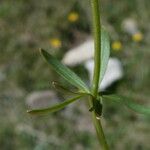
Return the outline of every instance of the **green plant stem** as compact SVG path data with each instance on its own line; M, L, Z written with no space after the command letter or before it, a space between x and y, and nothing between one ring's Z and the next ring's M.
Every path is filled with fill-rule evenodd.
M94 48L95 46L94 55L94 74L92 84L92 95L94 95L90 97L90 107L93 106L93 101L97 99L99 86L100 71L101 67L100 69L101 63L100 65L101 59L101 26L100 19L99 0L91 0L91 4L93 19L93 25L94 43ZM97 134L99 141L103 150L107 150L109 149L105 138L101 123L101 121L96 118L96 115L94 111L93 110L92 115L93 121Z
M104 150L109 150L107 142L105 138L105 137L101 123L101 121L97 119L96 119L94 111L93 113L92 111L93 115L92 113L93 120L97 134L99 141L101 145L101 148Z
M96 131L99 142L101 146L102 150L109 150L109 148L105 137L101 123L101 120L96 118L96 115L94 111L92 113L92 118ZM93 97L90 97L89 102L90 109L93 105Z
M92 89L92 93L94 97L97 97L99 81L100 69L100 61L101 57L100 59L101 53L101 30L100 15L99 4L99 0L91 0L92 13L93 17L93 26L94 42L94 49L95 47L94 54L94 73L93 80Z

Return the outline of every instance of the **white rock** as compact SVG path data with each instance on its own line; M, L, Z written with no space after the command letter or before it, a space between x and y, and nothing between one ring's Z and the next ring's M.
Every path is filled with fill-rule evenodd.
M94 43L93 39L88 39L88 40L79 46L72 49L67 52L62 61L65 65L71 66L75 66L79 64L84 63L85 66L89 72L90 78L92 81L93 71L93 67L94 63L93 59L94 55ZM114 58L110 58L108 65L108 67L105 74L103 81L101 83L100 88L103 90L107 88L109 86L114 82L117 80L118 80L123 76L123 72L121 64L119 60Z
M50 106L53 105L59 101L58 97L57 97L56 93L55 93L52 91L35 91L37 92L33 92L27 96L26 101L27 105L31 108L34 109L41 108L45 108Z
M89 39L82 44L77 47L74 48L68 51L64 57L62 61L65 65L72 66L74 66L86 61L92 58L93 58L94 54L94 41L91 39Z
M100 85L100 89L103 90L110 86L113 83L118 80L122 78L123 74L123 71L122 66L119 60L115 58L110 58L108 64L104 77ZM90 80L92 81L93 74L94 62L93 60L90 60L86 62L85 65L88 71L90 76Z

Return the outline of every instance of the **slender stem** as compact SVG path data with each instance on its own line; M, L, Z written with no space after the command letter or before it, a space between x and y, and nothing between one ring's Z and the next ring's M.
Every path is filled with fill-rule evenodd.
M95 46L94 55L94 74L93 78L92 91L93 96L97 97L99 81L100 69L100 65L102 64L100 64L101 48L101 31L100 16L99 4L99 0L91 0L92 13L93 17L93 26L94 42L94 48Z
M92 113L92 118L96 131L99 142L101 146L102 150L109 150L109 148L105 137L101 123L101 120L96 118L96 115L94 111ZM90 109L93 105L93 100L94 100L92 96L91 96L89 100L89 103Z
M95 50L94 53L94 73L92 85L92 95L94 95L90 97L90 106L92 106L95 99L97 99L99 86L100 69L101 63L100 65L101 59L101 26L100 19L99 0L91 0L91 4L93 19L93 25L94 43ZM101 121L96 118L96 115L94 111L93 110L92 115L93 121L97 134L99 141L103 150L109 150L105 136L102 128Z
M92 115L93 119L93 120L97 134L99 141L101 145L101 148L104 150L109 150L109 148L105 137L101 123L101 121L97 119L96 119L95 115L96 116L94 111Z

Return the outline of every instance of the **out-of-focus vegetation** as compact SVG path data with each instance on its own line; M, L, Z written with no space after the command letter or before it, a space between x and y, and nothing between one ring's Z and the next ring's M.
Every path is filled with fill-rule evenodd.
M38 49L40 47L47 49L56 56L61 59L68 49L83 42L87 37L91 35L91 27L90 2L85 0L57 0L53 1L47 0L40 1L32 0L1 0L0 3L0 150L9 150L60 150L93 150L98 149L98 144L95 133L89 118L90 114L82 104L73 106L73 112L69 109L71 117L62 112L44 117L32 117L25 113L27 108L25 100L28 94L33 91L48 90L53 88L49 85L49 81L52 81L58 78L57 74L48 68L47 64L43 60L39 54ZM149 80L150 74L149 64L150 52L150 4L149 0L102 0L101 13L102 11L102 22L109 31L112 42L117 41L122 45L111 44L115 46L111 52L111 56L118 57L122 62L124 69L124 78L109 88L110 91L115 91L120 94L132 96L133 100L146 105L150 104L148 100L150 96L149 92L150 84ZM149 141L150 137L149 118L127 110L126 108L121 108L117 105L112 103L105 105L104 119L103 123L106 132L106 136L111 149L120 150L146 150L150 149ZM132 18L137 21L139 30L143 35L141 42L135 41L133 37L122 30L122 22L127 18ZM86 71L82 65L74 68L79 75L85 79L88 78Z

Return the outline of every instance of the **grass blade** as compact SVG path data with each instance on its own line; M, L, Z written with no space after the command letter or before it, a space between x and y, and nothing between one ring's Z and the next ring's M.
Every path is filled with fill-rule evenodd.
M135 111L136 112L150 116L150 107L146 107L139 104L131 100L130 99L130 98L125 97L112 94L113 95L103 95L103 98L106 99L111 100L115 102L117 102L121 104L123 104L129 108Z
M50 54L44 50L42 49L40 50L42 55L46 60L53 68L57 73L73 85L82 91L83 91L87 93L89 93L88 87L86 85L76 74L67 67L65 66L54 57Z
M54 106L42 109L28 110L27 111L28 113L33 114L40 114L38 115L42 114L51 113L58 111L62 109L69 104L81 98L82 97L84 97L80 95L80 96L75 97L71 99L69 99L61 103L54 105Z

